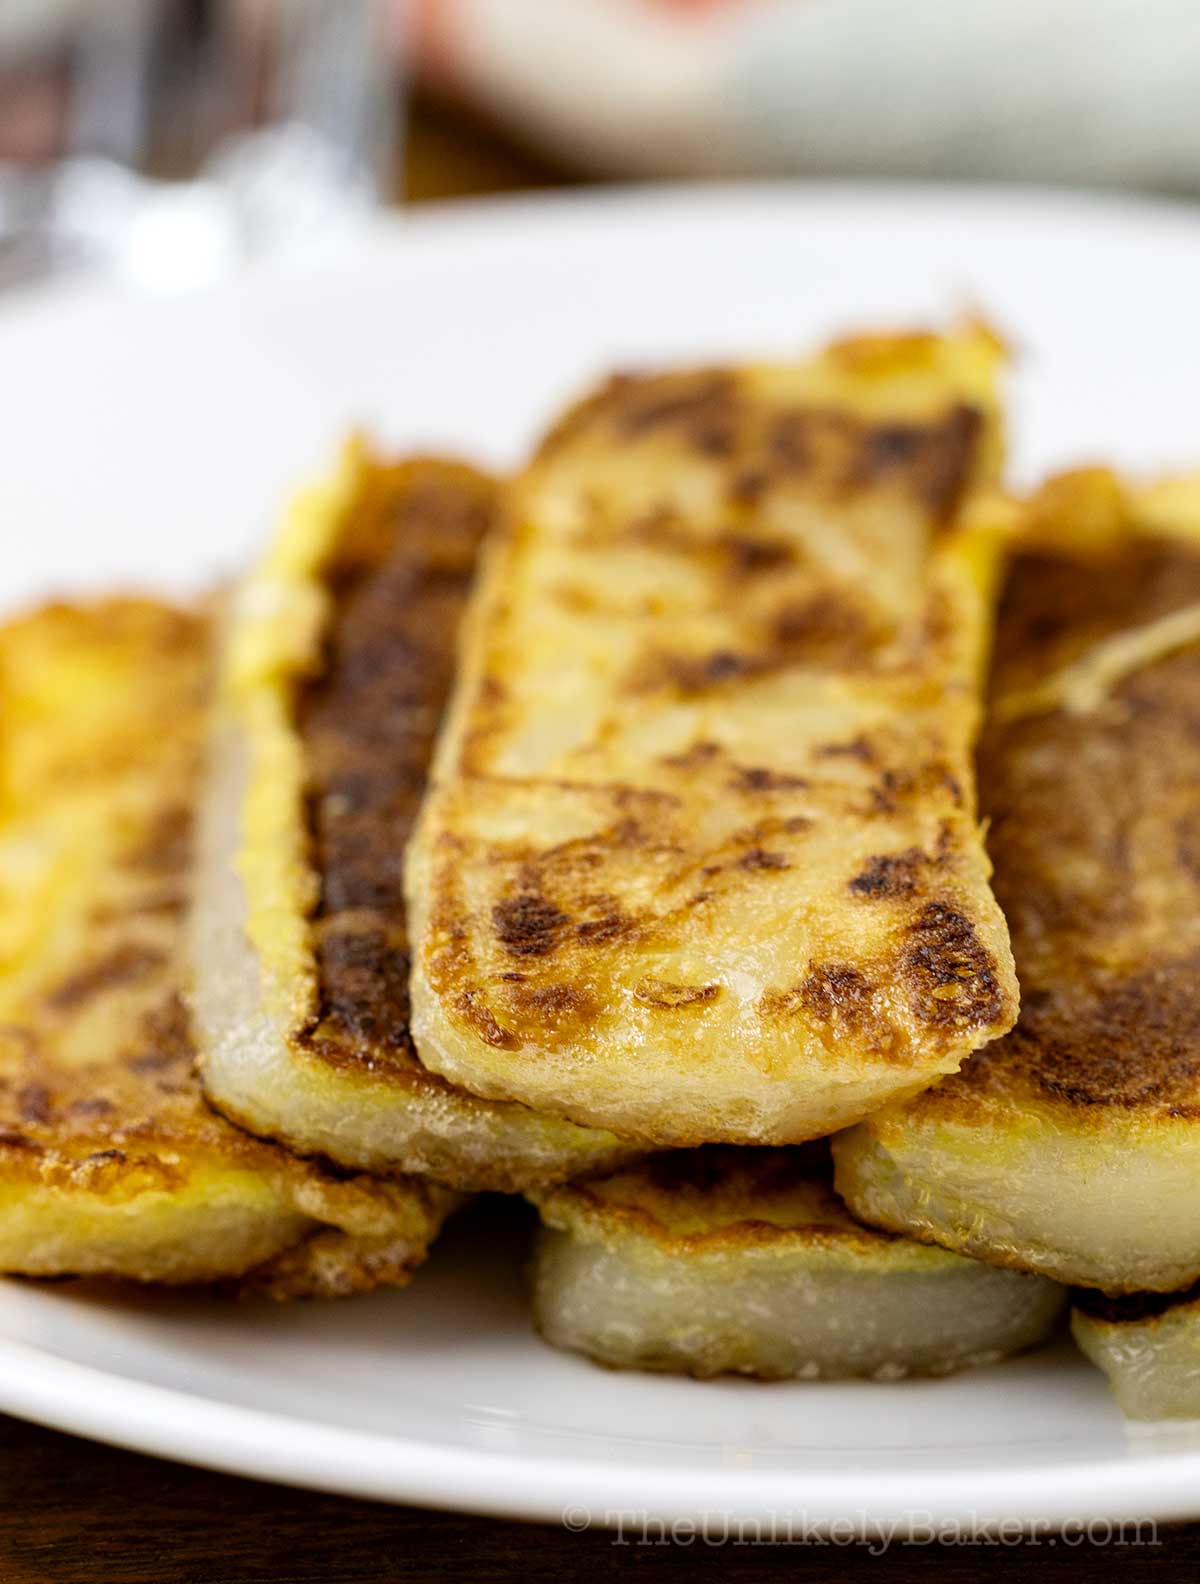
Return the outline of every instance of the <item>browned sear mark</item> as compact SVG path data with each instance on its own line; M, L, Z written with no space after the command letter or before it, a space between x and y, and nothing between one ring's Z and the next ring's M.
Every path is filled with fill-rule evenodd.
M870 789L869 793L871 810L882 815L895 815L903 801L912 796L917 786L917 779L907 770L885 767L880 773L876 782Z
M333 1030L361 1047L404 1052L414 1052L409 1027L409 951L393 943L384 929L377 927L352 928L343 926L320 931L317 944L317 962L324 990L323 1016L333 1024Z
M999 1018L1003 1001L995 970L995 963L980 941L971 920L940 900L926 903L906 932L907 942L901 961L902 972L910 988L915 1011L922 1020L936 1026L982 1025Z
M763 662L756 656L727 649L718 649L706 655L690 656L663 652L656 657L657 664L646 667L646 685L652 688L664 685L673 686L682 696L697 695L724 684L761 675Z
M531 983L523 981L519 983L506 982L498 994L502 1014L507 1011L525 1032L536 1026L542 1041L558 1046L575 1038L579 1028L594 1018L598 1010L596 998L586 989L572 982Z
M600 944L614 940L627 933L632 927L632 920L615 908L594 919L584 920L575 925L575 933L578 939L588 944Z
M916 888L921 869L926 861L926 855L918 847L911 847L899 853L877 855L869 859L866 866L848 882L852 894L874 899L891 899L911 895Z
M678 984L652 976L644 976L635 987L634 992L636 999L646 1005L667 1009L701 1006L713 1003L720 996L721 988L718 984L696 985Z
M663 375L617 376L569 412L545 440L538 455L545 459L607 427L621 441L634 443L666 436L701 456L729 464L723 498L738 513L755 511L774 487L796 485L833 499L866 489L900 487L937 519L950 517L970 476L984 421L979 410L960 402L920 420L876 420L834 407L784 405L757 397L753 383L738 371L718 368ZM743 569L751 573L766 569L752 563Z
M521 1043L512 1032L501 1025L483 1000L481 992L476 989L467 989L459 994L455 1003L458 1012L483 1042L498 1049L517 1050Z
M179 875L185 872L190 859L192 827L192 811L186 804L174 804L159 810L122 860L132 870L153 874Z
M731 506L745 508L753 508L759 504L770 483L770 476L766 469L751 467L738 471L730 481L727 491L727 498Z
M722 751L720 746L717 742L706 740L698 740L686 749L678 753L664 756L661 763L668 768L686 770L694 770L708 764L721 757Z
M476 551L496 512L496 491L490 480L464 467L420 461L395 467L372 467L342 523L325 577L333 603L320 670L296 699L296 722L309 772L308 833L320 894L313 921L319 992L318 1018L299 1038L313 1052L331 1060L413 1055L408 1025L408 942L403 890L403 850L424 790L432 744L453 678L458 628L474 569ZM484 680L489 696L500 686Z
M872 1054L888 1061L903 1060L909 1047L901 1032L876 1002L877 987L862 970L848 962L812 963L802 979L790 987L767 990L759 1000L757 1011L763 1018L775 1021L806 1015L823 1031L820 1037L832 1050L844 1031L850 1033Z
M867 660L888 636L856 599L846 594L825 590L804 599L789 601L780 608L773 620L773 645L792 662L817 663L853 668Z
M873 988L861 971L851 965L841 964L829 964L812 967L798 988L799 1002L821 1021L830 1021L839 1016L856 1020L871 1007Z
M873 422L842 411L798 408L778 413L768 433L765 469L769 482L799 480L835 496L870 488L900 485L938 520L951 516L969 478L982 424L982 414L966 404L956 404L943 414L923 421Z
M1200 1280L1178 1292L1142 1292L1120 1295L1111 1295L1097 1289L1075 1288L1072 1294L1072 1307L1099 1321L1117 1325L1125 1323L1135 1324L1162 1316L1177 1307L1194 1304L1200 1296Z
M0 1129L0 1150L13 1150L36 1155L44 1153L44 1146L25 1135L20 1133L13 1129Z
M853 476L854 483L873 485L895 478L903 479L936 519L946 519L955 511L970 473L970 465L982 426L982 414L966 404L957 404L933 424L887 423L865 428Z
M554 951L570 921L565 913L544 898L525 891L495 905L492 910L493 925L497 936L507 951L518 957L544 957Z
M980 1053L980 1081L987 1082L991 1056L1002 1059L1006 1070L1023 1073L1045 1093L1076 1106L1134 1108L1151 1104L1167 1107L1175 1115L1195 1115L1200 1061L1200 1004L1195 991L1200 978L1200 954L1194 954L1107 981L1082 978L1061 988L1031 989L1024 997L1019 1026L1004 1040Z
M116 1109L112 1101L100 1096L91 1096L72 1101L67 1108L71 1116L77 1118L98 1118L113 1115Z
M815 751L817 758L851 758L869 766L876 762L876 752L866 736L860 735L846 742L820 745Z
M766 850L761 847L753 847L744 853L738 861L738 868L748 871L776 871L791 868L790 863L784 854Z
M805 790L811 785L807 778L786 772L774 771L766 767L737 767L730 784L736 790L747 792L779 792Z
M718 537L717 546L733 572L740 577L748 577L778 570L793 563L796 558L795 549L785 540L742 532L730 531Z
M874 1008L874 986L858 968L846 963L813 964L800 981L790 987L767 990L760 999L757 1007L761 1017L772 1019L783 1019L806 1012L821 1024L844 1024L860 1033L874 1031L874 1044L885 1046L890 1042L892 1031Z
M112 989L144 980L165 964L164 952L157 948L133 942L124 942L100 959L66 978L45 995L45 1004L54 1011L74 1011L93 998Z
M15 1095L18 1117L22 1122L46 1125L51 1119L52 1112L50 1091L43 1083L26 1083Z
M889 635L856 598L845 591L827 589L802 599L787 600L768 620L760 639L750 647L739 649L720 647L705 653L689 653L651 647L634 663L626 684L631 692L642 693L667 688L685 697L696 696L730 684L767 678L792 669L808 668L855 671L870 667Z
M664 430L678 430L687 444L704 456L723 457L734 451L741 406L736 377L727 371L616 381L609 388L609 409L618 433L631 439Z

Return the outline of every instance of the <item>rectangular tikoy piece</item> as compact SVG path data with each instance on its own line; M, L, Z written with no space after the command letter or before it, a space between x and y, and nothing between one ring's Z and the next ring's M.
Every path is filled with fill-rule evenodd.
M402 888L404 847L425 783L433 740L453 674L459 626L480 543L496 510L497 486L466 466L428 460L386 465L352 445L336 478L297 500L278 539L235 596L227 631L209 784L203 802L193 943L195 1024L206 1091L216 1106L251 1130L358 1169L427 1173L462 1187L508 1189L553 1180L629 1156L632 1150L610 1135L504 1103L476 1099L424 1070L414 1052L408 1025L408 945Z
M999 898L1010 923L1022 989L1020 1024L934 1091L886 1109L836 1142L839 1189L859 1216L972 1254L1112 1291L1179 1288L1200 1277L1200 640L1200 487L1193 489L1190 514L1178 489L1130 493L1100 470L1065 476L1049 484L1028 508L1032 544L1014 565L1001 610L988 723L980 745L979 780Z
M1042 1278L1004 1271L914 1241L868 1230L855 1222L831 1190L827 1148L812 1145L787 1149L740 1149L721 1146L667 1153L611 1175L536 1193L543 1220L533 1265L534 1318L546 1340L613 1366L707 1375L732 1372L770 1378L833 1379L858 1376L892 1380L908 1374L938 1374L989 1361L1044 1339L1064 1306L1064 1289Z
M0 628L0 1231L0 1270L38 1276L93 1275L175 1283L234 1278L277 1295L336 1294L404 1280L422 1258L455 1196L431 1183L356 1178L249 1137L211 1112L201 1095L181 995L192 816L211 669L211 633L202 616L145 601L116 599L87 606L53 606Z
M414 1031L423 1063L472 1091L665 1144L795 1141L824 1134L930 1082L1013 1022L1017 1000L1005 924L992 897L975 815L971 760L997 555L991 526L969 510L975 488L995 477L1000 445L994 376L1000 351L983 329L952 336L877 337L835 344L809 363L615 379L564 417L517 484L475 600L455 700L439 747L434 786L409 857Z

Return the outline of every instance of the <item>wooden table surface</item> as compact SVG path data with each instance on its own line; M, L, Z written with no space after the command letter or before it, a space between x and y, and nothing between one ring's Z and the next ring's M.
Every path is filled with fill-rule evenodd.
M0 1415L0 1584L349 1584L361 1581L466 1579L472 1584L589 1580L610 1571L690 1580L698 1567L759 1578L853 1581L883 1576L924 1581L932 1567L939 1584L960 1584L1016 1567L1021 1579L1084 1577L1115 1567L1127 1581L1195 1576L1200 1560L1200 1525L1160 1529L1157 1544L1109 1547L1052 1543L1013 1547L892 1547L881 1557L862 1547L615 1546L610 1536L385 1506L285 1489L191 1469L99 1446ZM447 107L417 101L401 183L411 202L564 184L570 177Z

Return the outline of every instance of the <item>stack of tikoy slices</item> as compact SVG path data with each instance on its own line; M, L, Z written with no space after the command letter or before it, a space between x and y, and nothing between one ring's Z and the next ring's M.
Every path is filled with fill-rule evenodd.
M1076 1332L1139 1412L1164 1412L1190 1336L1187 1303L1111 1293L1182 1288L1200 1273L1200 1238L1190 1241L1187 964L1200 956L1200 865L1189 870L1190 766L1200 531L1185 488L1129 494L1104 473L1065 478L1022 505L999 498L998 344L970 326L955 335L857 337L802 363L614 379L568 413L511 485L432 458L385 464L352 446L336 478L298 500L271 550L213 615L127 602L41 613L4 631L5 753L42 773L12 785L0 829L6 955L0 1073L0 1262L8 1270L237 1282L285 1296L404 1281L463 1191L526 1192L540 1207L534 1318L548 1339L614 1365L787 1377L939 1373L1035 1343L1051 1331L1071 1281L1110 1293L1076 1303ZM972 763L998 592L1009 557L980 773L1001 911L990 890ZM38 927L20 922L15 886L33 875L42 889Z

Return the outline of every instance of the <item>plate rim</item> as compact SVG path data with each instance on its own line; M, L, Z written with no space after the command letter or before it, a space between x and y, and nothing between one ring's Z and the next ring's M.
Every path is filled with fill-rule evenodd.
M570 228L645 216L704 221L703 210L736 208L765 215L768 204L778 211L811 207L828 210L894 207L910 212L967 209L1003 221L1018 211L1036 211L1041 222L1132 223L1141 228L1154 227L1200 243L1200 205L1183 195L1023 182L770 176L746 179L597 182L593 185L472 195L430 201L381 213L346 241L345 249L309 262L275 258L251 260L233 276L179 292L140 290L116 280L67 275L17 285L0 294L0 333L24 313L82 305L97 308L153 304L157 312L222 298L237 300L284 281L333 279L386 250L416 248L408 257L418 258L421 247L473 239L511 223Z
M1152 1453L1139 1457L1022 1468L960 1468L924 1463L910 1471L846 1469L833 1472L744 1468L705 1470L655 1467L470 1449L370 1431L360 1431L201 1396L66 1359L41 1348L0 1337L0 1411L89 1440L218 1472L339 1495L495 1517L564 1524L567 1529L616 1528L622 1514L659 1523L760 1522L799 1518L813 1535L851 1526L860 1537L881 1533L896 1539L929 1525L1018 1524L1032 1534L1061 1523L1171 1521L1195 1516L1200 1488L1200 1451Z

